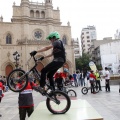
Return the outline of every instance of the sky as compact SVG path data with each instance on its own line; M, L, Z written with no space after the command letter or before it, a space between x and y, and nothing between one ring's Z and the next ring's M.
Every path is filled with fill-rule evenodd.
M96 28L97 34L97 38L98 40L102 40L105 37L110 37L114 38L114 34L115 34L117 29L120 29L120 0L52 0L54 10L55 8L56 10L58 6L60 10L60 17L62 24L63 25L67 25L68 20L69 21L71 26L71 30L72 38L76 38L80 39L81 30L89 25L92 26L94 25ZM15 1L16 5L20 5L21 0L4 0L0 0L0 17L2 14L3 18L3 21L6 22L10 22L12 17L13 11L12 6L14 1ZM36 2L38 1L40 3L45 1L43 0L28 0L31 1Z

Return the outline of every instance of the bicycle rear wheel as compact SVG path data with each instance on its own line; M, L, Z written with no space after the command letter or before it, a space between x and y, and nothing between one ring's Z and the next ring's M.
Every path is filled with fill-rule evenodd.
M71 89L70 88L67 92L68 96L71 97L77 97L77 95L75 91Z
M83 87L81 90L82 94L86 95L88 92L88 88L87 87Z
M25 76L25 71L20 69L16 69L12 71L9 75L7 79L7 84L10 90L12 90L14 92L20 92L24 90L28 83L28 80L26 74Z
M56 101L59 101L59 104L55 103L52 99L48 98L47 97L46 104L46 105L49 111L54 114L63 114L67 112L70 108L71 104L71 101L68 95L65 93L61 91L54 91L54 92L50 94L50 97L54 98Z

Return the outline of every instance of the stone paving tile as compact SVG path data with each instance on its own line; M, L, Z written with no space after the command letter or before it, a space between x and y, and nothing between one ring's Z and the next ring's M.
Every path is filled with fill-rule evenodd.
M104 119L105 120L120 120L120 113L119 115L120 107L120 99L119 86L117 85L113 85L115 86L111 86L111 91L110 93L106 93L104 88L101 89L103 90L96 94L92 94L91 95L90 90L87 95L83 95L81 92L81 87L73 88L77 93L77 97L78 99L82 99L87 100L87 102L91 104L96 110ZM19 120L18 107L18 93L15 93L11 91L5 93L5 96L0 104L0 114L4 115L0 118L0 120ZM42 96L38 93L34 91L33 94L34 98L35 108L39 103L40 102L46 100L46 97ZM27 118L25 119L27 120Z

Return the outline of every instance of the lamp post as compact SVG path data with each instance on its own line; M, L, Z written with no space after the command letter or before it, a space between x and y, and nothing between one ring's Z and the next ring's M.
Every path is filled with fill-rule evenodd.
M17 51L13 53L13 55L15 62L15 67L18 68L19 64L18 62L20 58L20 56L18 52Z

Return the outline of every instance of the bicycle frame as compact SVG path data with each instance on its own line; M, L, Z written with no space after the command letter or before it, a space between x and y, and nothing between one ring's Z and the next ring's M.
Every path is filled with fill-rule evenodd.
M21 79L26 76L28 76L32 71L33 73L38 80L40 81L41 77L37 69L36 70L37 62L37 61L41 59L36 59L34 56L32 56L34 60L35 64L29 71L24 74L24 75ZM49 98L55 102L56 104L60 104L60 103L59 99L58 101L55 95L54 98L50 97L51 96L47 93L44 95L48 98ZM50 87L47 83L46 86L47 84L48 88L47 90L50 90L48 89L53 90L51 88L51 85ZM30 59L31 59L31 58L30 57Z
M39 73L37 69L36 70L37 62L37 61L34 56L32 56L34 60L35 64L31 69L22 76L19 80L19 81L23 81L21 80L25 78L25 76L29 77L28 76L32 71L33 73L38 80L40 81L41 78ZM31 59L31 58L30 57L30 59Z

